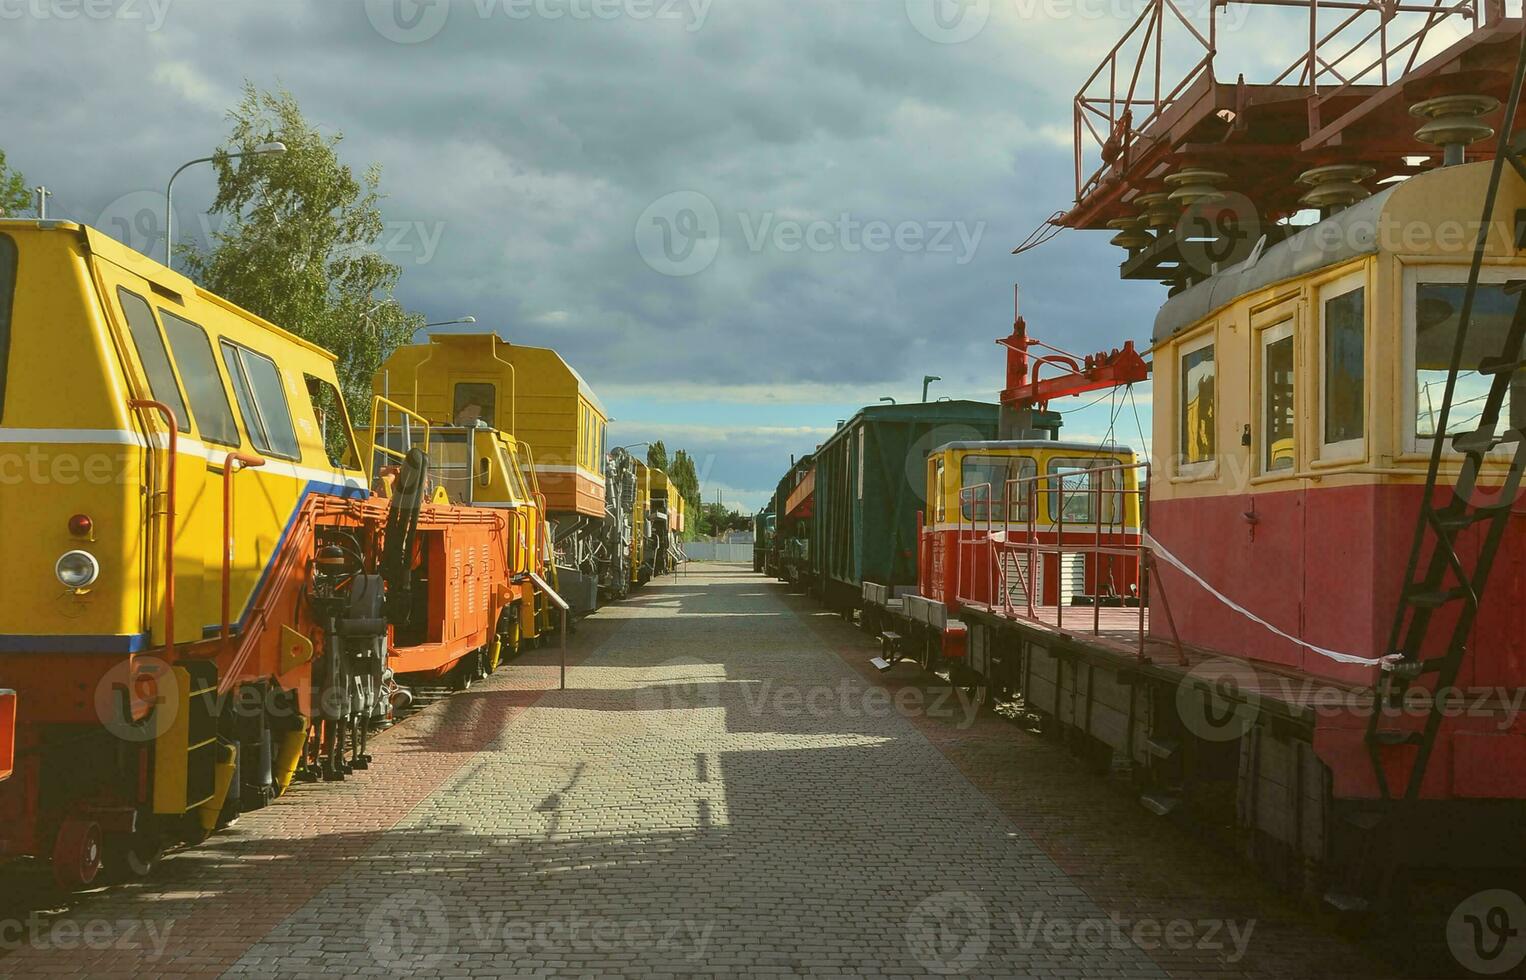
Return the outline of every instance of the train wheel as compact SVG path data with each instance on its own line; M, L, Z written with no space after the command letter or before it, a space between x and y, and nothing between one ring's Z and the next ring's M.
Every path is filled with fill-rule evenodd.
M988 711L992 704L989 684L984 676L963 666L955 666L950 673L951 681L965 701L979 713Z
M103 842L103 861L106 871L117 880L138 880L148 877L155 868L162 853L162 843L153 814L139 811L136 829L130 833L106 835Z
M52 857L52 871L55 882L62 890L73 891L92 885L99 873L102 865L102 830L97 822L77 817L69 817L63 822L54 846Z

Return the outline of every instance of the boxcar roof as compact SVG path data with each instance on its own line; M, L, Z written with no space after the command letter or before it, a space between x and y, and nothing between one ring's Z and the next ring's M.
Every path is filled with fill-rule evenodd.
M1115 444L1089 443L1077 441L1066 441L1031 439L1021 440L991 440L950 442L935 448L934 452L950 450L997 449L1026 448L1071 451L1082 451L1114 454L1133 453L1130 448Z
M1000 407L995 404L970 400L951 400L890 405L864 406L817 447L817 452L864 423L914 423L920 421L963 421L980 422L993 421Z

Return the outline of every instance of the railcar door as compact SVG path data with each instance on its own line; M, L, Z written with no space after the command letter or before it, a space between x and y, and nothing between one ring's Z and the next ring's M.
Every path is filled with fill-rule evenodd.
M146 447L140 472L143 539L142 590L144 646L151 648L165 644L165 532L174 520L174 643L199 642L217 601L207 588L208 560L221 536L221 458L227 450L239 447L239 437L204 329L183 313L184 297L140 275L97 256L91 260L104 315L112 334L129 398L161 402L171 410L177 422L173 488L169 482L168 425L152 410L131 413L137 436Z

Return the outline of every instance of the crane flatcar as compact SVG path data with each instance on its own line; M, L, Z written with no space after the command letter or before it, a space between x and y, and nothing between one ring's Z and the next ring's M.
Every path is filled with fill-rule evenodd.
M0 603L0 685L9 765L0 768L0 856L45 858L64 887L90 884L105 866L123 874L145 873L166 841L193 840L281 794L296 774L334 780L368 764L367 730L388 709L400 676L477 675L489 668L535 594L524 573L541 570L540 507L523 485L514 440L462 433L488 456L486 481L514 503L513 509L463 505L445 489L450 438L411 416L400 443L374 423L369 443L359 444L339 392L333 356L85 226L59 221L2 221L0 230L0 517L32 530L11 542Z

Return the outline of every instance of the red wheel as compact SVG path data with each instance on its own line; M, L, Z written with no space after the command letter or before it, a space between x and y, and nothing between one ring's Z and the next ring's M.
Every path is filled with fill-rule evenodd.
M71 816L64 821L54 845L52 860L52 870L55 881L61 889L74 890L86 887L93 883L102 868L102 831L97 822Z

